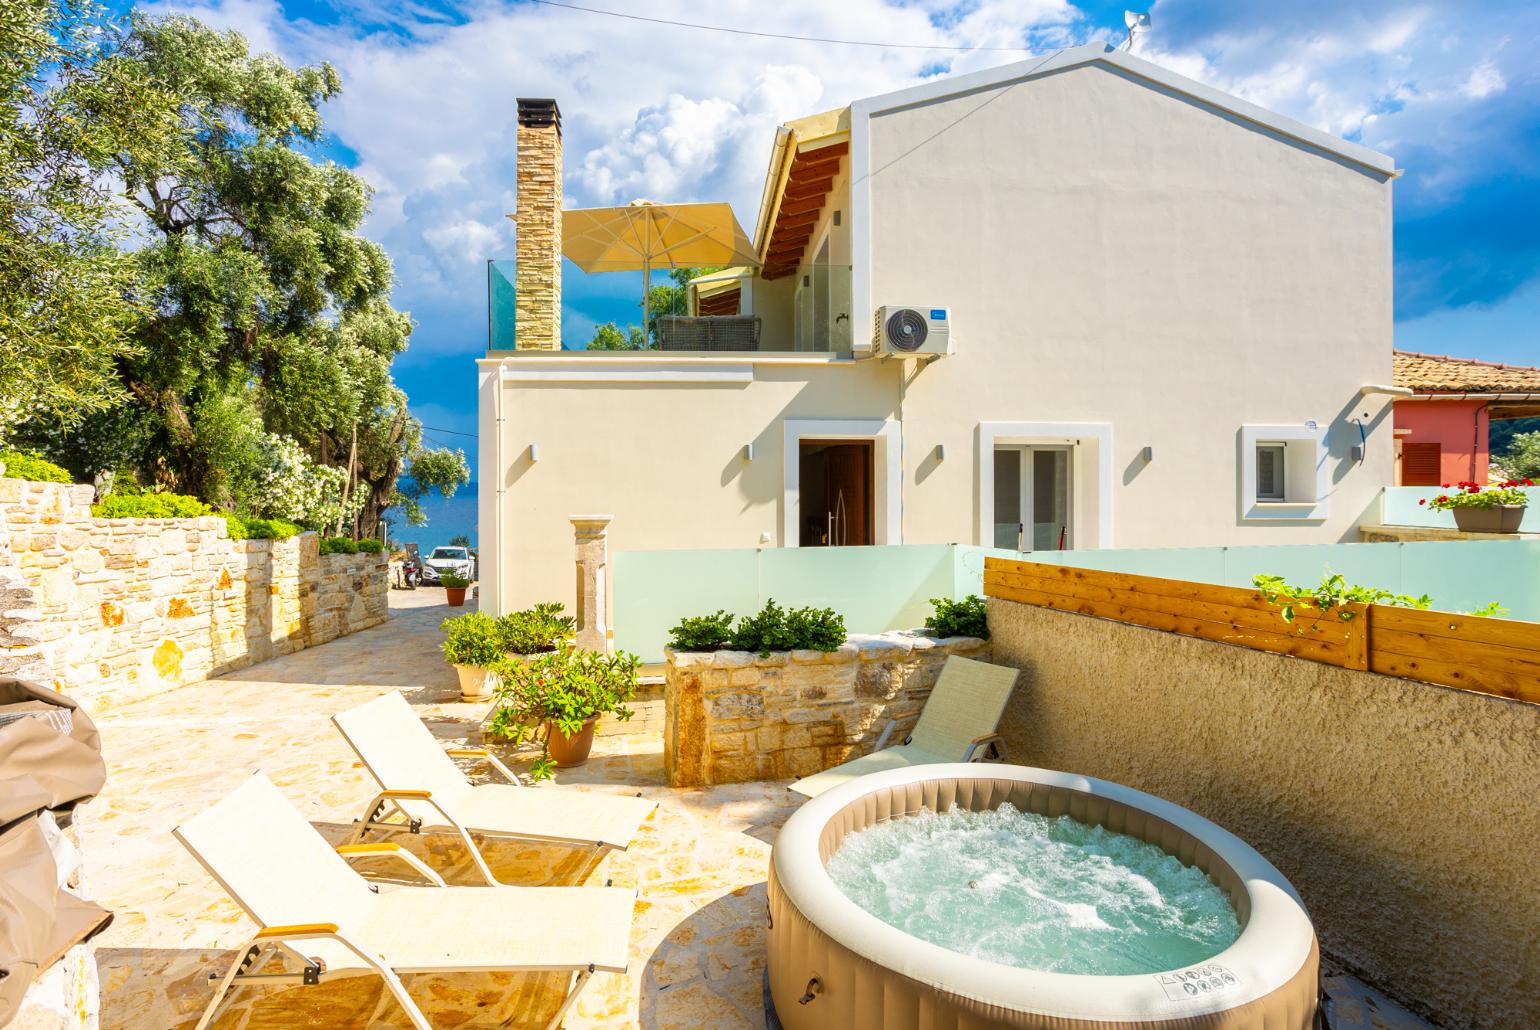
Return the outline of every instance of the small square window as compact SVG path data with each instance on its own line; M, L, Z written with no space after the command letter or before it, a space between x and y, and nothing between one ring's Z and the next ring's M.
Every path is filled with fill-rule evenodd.
M1280 443L1264 443L1258 445L1256 451L1256 500L1282 502L1286 497L1285 483L1286 479L1285 445Z

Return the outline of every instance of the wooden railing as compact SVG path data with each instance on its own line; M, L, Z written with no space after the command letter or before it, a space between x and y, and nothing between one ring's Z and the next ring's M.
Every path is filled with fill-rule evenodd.
M985 558L984 588L987 596L1307 659L1350 669L1366 670L1540 704L1540 624L1376 605L1347 604L1351 619L1342 619L1338 610L1322 613L1300 605L1294 623L1283 622L1279 607L1250 589L997 558Z

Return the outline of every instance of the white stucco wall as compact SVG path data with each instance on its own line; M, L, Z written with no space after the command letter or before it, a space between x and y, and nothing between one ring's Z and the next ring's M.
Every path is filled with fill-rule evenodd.
M857 104L851 154L824 211L841 210L859 272L852 320L858 335L870 332L872 304L946 305L952 309L958 353L922 366L875 360L836 364L752 364L748 383L497 382L498 371L558 360L577 367L660 361L659 355L519 355L483 362L481 498L483 563L500 562L506 584L482 584L483 603L500 611L547 599L573 601L571 514L612 513L611 550L759 546L785 544L783 425L785 419L901 420L902 487L889 543L980 542L981 425L1090 423L1076 468L1079 539L1142 547L1349 540L1393 472L1389 403L1358 388L1391 380L1391 189L1388 176L1095 63L1009 85L863 116ZM1241 518L1242 425L1302 426L1309 419L1325 429L1327 516L1266 524ZM705 355L678 358L680 367L721 366L734 358ZM1349 458L1360 437L1356 417L1368 433L1363 462Z
M977 520L976 426L982 421L1111 422L1114 540L1119 547L1347 540L1391 475L1393 455L1388 403L1357 396L1360 385L1389 382L1391 348L1391 188L1385 178L1094 64L1012 85L877 115L870 120L871 302L951 306L957 354L924 366L904 393L908 468L907 539L973 541ZM1239 429L1246 423L1298 425L1312 419L1328 429L1330 504L1326 521L1294 525L1242 523L1237 502ZM1363 465L1348 461L1358 435L1355 416L1371 430ZM964 460L920 465L938 443ZM1145 446L1154 447L1153 463L1138 460Z

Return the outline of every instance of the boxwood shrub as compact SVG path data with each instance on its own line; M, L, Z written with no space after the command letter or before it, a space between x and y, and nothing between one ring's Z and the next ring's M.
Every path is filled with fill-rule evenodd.
M93 515L106 518L188 518L214 514L213 509L196 497L167 493L115 494L110 494L92 507Z
M724 610L708 615L682 619L670 632L669 647L677 651L703 651L727 649L749 651L764 655L774 651L799 650L835 651L845 642L846 634L843 618L831 609L806 607L786 610L769 598L764 608L752 616L743 616L733 627L733 617Z
M43 482L72 483L74 479L68 471L34 453L11 450L0 450L0 462L6 467L3 475L7 478L12 478Z
M927 628L938 637L968 636L989 640L990 634L987 619L987 605L983 598L976 595L970 595L959 602L944 598L932 598L933 613L927 622Z
M357 543L349 537L343 536L324 537L319 544L320 555L342 554L357 554L359 549Z

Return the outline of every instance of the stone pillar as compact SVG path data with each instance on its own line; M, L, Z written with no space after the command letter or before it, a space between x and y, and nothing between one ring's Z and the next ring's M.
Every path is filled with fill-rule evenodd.
M560 330L562 241L562 146L559 108L554 99L519 98L518 105L516 196L515 338L516 349L560 350Z
M572 515L570 520L574 528L576 557L576 641L579 649L603 652L608 650L607 601L608 526L614 516L608 515Z

